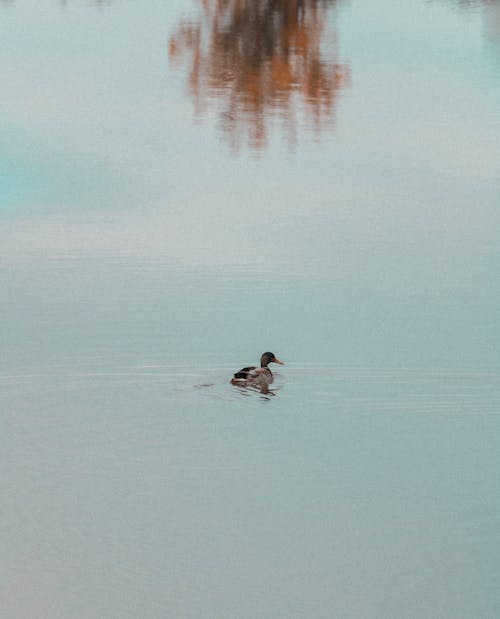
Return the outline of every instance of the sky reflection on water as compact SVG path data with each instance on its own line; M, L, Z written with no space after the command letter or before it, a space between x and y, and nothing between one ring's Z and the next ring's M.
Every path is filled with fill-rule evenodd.
M499 514L500 308L500 87L497 3L434 1L269 2L113 1L108 2L27 0L3 3L0 12L0 278L1 316L0 401L2 472L2 613L10 619L87 617L163 619L310 619L491 619L500 616ZM232 373L270 349L284 359L269 399L230 386ZM257 11L272 8L269 29L256 29Z

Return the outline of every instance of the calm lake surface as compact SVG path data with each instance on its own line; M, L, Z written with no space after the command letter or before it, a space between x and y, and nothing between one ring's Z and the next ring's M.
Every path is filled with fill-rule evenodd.
M493 0L268 1L3 0L0 4L0 310L1 615L6 618L339 619L498 619L500 611L500 2ZM231 387L230 376L269 349L283 360L270 395Z

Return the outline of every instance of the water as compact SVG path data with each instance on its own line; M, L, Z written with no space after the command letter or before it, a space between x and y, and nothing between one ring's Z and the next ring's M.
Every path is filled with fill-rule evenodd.
M0 385L2 489L0 597L3 617L283 618L494 619L500 615L499 463L500 361L499 353L500 245L500 6L498 2L303 2L228 2L224 10L194 2L17 2L0 5L0 218L1 355ZM270 349L285 361L269 395L230 386L231 374Z

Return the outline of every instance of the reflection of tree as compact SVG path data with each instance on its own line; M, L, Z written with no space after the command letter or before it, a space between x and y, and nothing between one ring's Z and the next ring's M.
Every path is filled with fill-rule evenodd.
M498 44L500 41L500 2L497 0L488 0L485 4L483 13L485 34L489 40Z
M170 57L174 65L187 58L189 69L189 89L198 110L211 99L221 108L220 117L222 127L233 143L238 143L243 135L248 134L252 147L261 148L266 144L269 117L278 115L287 126L292 138L295 134L299 107L303 107L318 130L333 117L338 93L349 82L349 68L337 62L335 45L331 57L323 50L329 6L335 5L335 0L201 0L202 12L197 21L181 23L170 41Z
M495 56L495 62L498 63L498 47L500 43L500 0L448 0L452 6L456 7L466 12L476 11L481 13L483 25L483 33L486 39L491 45L490 49L492 50Z

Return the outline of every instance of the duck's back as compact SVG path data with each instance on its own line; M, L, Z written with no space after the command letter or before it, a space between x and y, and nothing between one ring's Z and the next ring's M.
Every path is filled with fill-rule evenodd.
M237 385L245 384L248 385L270 385L273 381L273 375L269 368L263 367L249 366L234 374L234 377L231 382Z
M243 368L241 370L234 374L234 378L248 379L251 374L255 374L255 370L257 370L257 366L251 366Z

